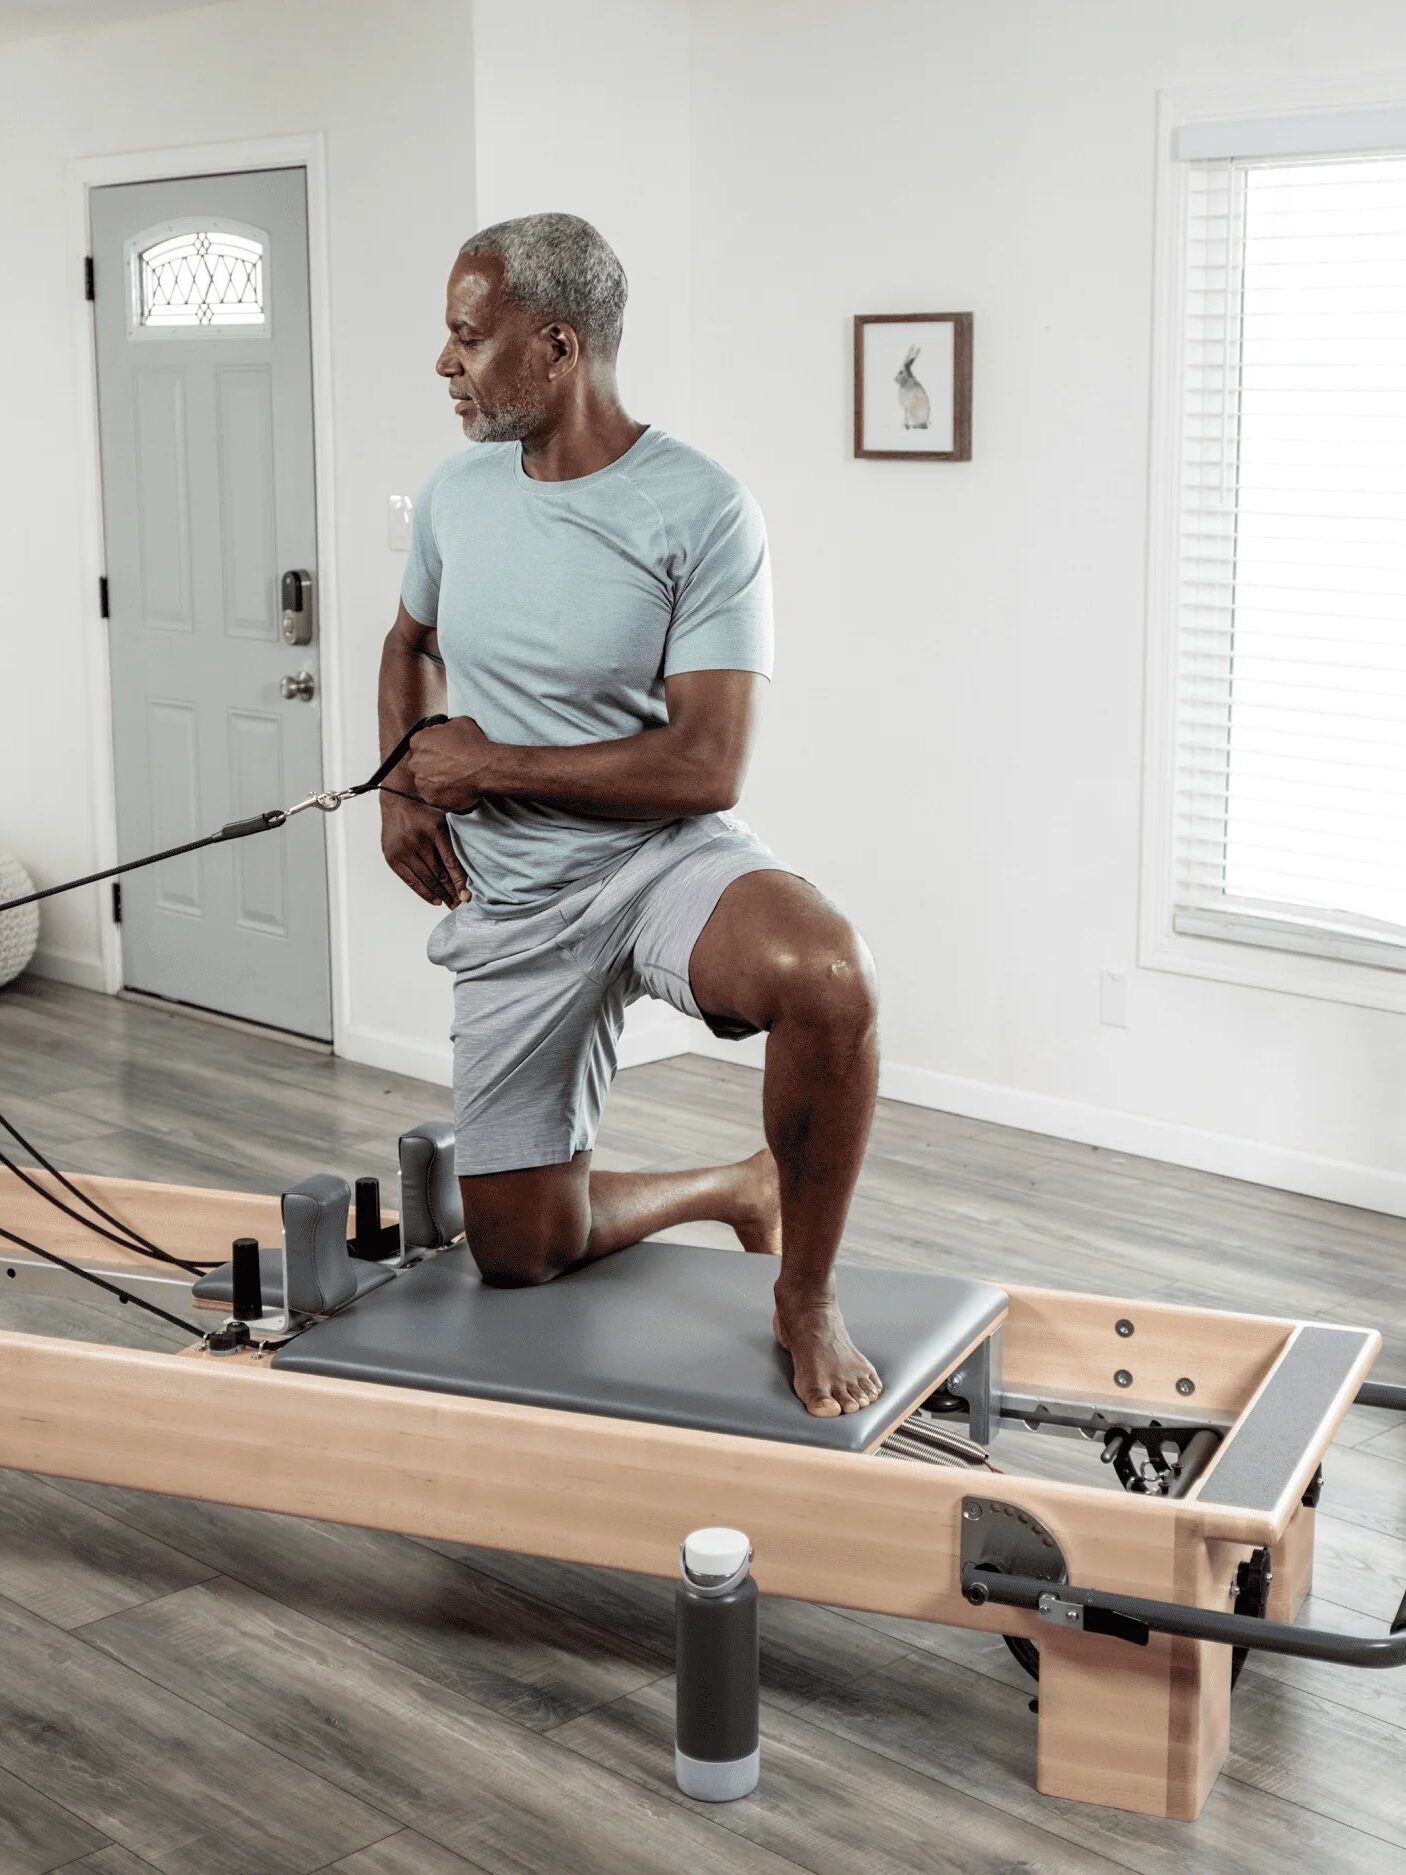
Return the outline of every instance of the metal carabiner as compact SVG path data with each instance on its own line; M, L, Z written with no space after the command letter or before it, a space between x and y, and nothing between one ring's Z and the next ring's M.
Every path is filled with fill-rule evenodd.
M340 791L323 791L313 794L285 810L286 816L290 817L311 807L316 806L326 813L336 811L344 801L352 798L357 790L345 789Z

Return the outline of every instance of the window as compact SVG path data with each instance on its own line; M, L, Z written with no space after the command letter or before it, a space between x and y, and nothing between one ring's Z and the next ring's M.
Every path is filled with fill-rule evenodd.
M260 230L207 218L198 223L152 228L127 244L131 315L128 329L134 337L185 336L211 328L223 328L218 336L229 337L241 330L267 336L266 258L267 238Z
M1353 127L1341 119L1188 126L1179 133L1182 282L1176 417L1180 432L1176 522L1165 567L1175 589L1168 670L1172 695L1170 851L1163 850L1174 933L1406 972L1406 124L1393 123L1398 148L1333 148Z

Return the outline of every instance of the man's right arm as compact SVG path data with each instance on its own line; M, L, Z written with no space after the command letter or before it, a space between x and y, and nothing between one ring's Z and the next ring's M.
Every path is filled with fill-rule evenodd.
M392 870L426 902L451 906L468 900L471 893L442 812L391 791L406 784L407 771L396 770L381 793L383 853ZM396 621L384 642L378 682L378 716L381 754L386 755L419 718L443 711L446 690L435 630L413 618L401 602Z

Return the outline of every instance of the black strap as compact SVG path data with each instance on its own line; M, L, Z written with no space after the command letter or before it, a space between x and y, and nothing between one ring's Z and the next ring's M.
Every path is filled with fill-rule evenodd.
M0 913L99 882L219 843L246 837L282 826L289 816L285 810L274 809L245 819L229 823L211 835L7 901L0 905ZM368 780L343 792L346 797L357 796L376 789L404 758L415 735L424 729L445 724L449 719L442 715L432 715L415 723L395 746Z

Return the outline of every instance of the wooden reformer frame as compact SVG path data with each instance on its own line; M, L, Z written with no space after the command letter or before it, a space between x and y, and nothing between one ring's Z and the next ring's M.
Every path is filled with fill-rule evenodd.
M671 1577L683 1533L705 1523L745 1530L763 1592L1030 1638L1040 1644L1037 1782L1041 1792L1175 1819L1196 1817L1228 1752L1231 1647L1154 1632L1143 1646L1091 1631L1063 1632L1035 1611L968 1601L960 1583L964 1504L1013 1502L1057 1540L1074 1584L1225 1613L1239 1563L1266 1548L1276 1567L1268 1615L1292 1621L1311 1586L1314 1522L1311 1488L1327 1447L1381 1347L1375 1332L1345 1331L1344 1356L1279 1465L1274 1501L1250 1506L1215 1501L1213 1480L1242 1442L1283 1421L1274 1395L1311 1323L1015 1286L1002 1328L1001 1394L1010 1398L1080 1402L1116 1420L1129 1411L1208 1420L1224 1430L1213 1460L1184 1496L1167 1498L816 1448L281 1371L256 1355L150 1352L0 1331L0 1466ZM86 1177L75 1181L131 1226L191 1256L218 1260L236 1236L277 1241L277 1198ZM186 1278L90 1236L6 1174L0 1176L0 1219L10 1228L142 1293L178 1295ZM0 1275L27 1274L48 1287L42 1265L0 1243Z

